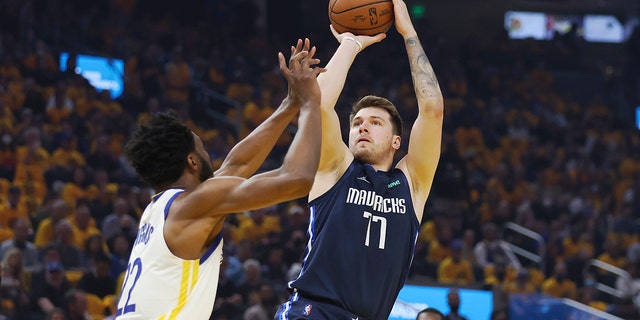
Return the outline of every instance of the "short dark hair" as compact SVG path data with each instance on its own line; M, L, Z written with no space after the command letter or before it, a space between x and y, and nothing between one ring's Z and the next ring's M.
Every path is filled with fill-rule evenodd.
M186 158L190 152L195 151L195 141L191 130L179 120L175 112L169 112L154 114L148 122L141 124L125 146L124 151L126 157L143 181L155 188L174 182L181 176L186 166Z
M395 135L402 136L403 126L401 117L397 109L394 104L387 99L379 96L368 95L363 97L355 103L353 104L351 112L349 118L350 124L359 110L370 107L382 109L388 112L392 121L393 128L393 132Z
M430 313L438 315L442 319L444 319L444 315L437 309L432 307L427 307L429 308L424 309L417 314L418 316L423 313Z

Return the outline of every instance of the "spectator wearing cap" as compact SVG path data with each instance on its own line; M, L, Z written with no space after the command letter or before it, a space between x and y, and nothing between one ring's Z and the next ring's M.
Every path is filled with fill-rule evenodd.
M293 233L297 231L302 231L304 235L305 231L306 232L308 224L308 215L306 210L301 206L297 204L292 204L287 208L286 212L281 219L283 226L281 234L282 241L285 242L290 239Z
M64 294L70 289L70 285L65 276L64 268L61 262L53 260L46 263L45 268L43 273L34 275L31 285L30 297L32 305L32 310L35 315L42 315L42 317L56 308L64 308Z
M454 239L450 245L450 255L443 260L438 266L437 277L438 282L445 284L449 284L466 285L474 282L474 273L470 262L462 258L462 241L459 239Z

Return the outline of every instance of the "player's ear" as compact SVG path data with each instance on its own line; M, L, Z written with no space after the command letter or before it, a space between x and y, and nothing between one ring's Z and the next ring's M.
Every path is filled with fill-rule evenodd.
M401 145L401 137L397 135L394 135L392 139L392 148L395 150L399 150Z
M190 152L187 157L186 162L187 160L187 169L191 171L196 171L199 165L197 161L197 157L195 153L194 152Z

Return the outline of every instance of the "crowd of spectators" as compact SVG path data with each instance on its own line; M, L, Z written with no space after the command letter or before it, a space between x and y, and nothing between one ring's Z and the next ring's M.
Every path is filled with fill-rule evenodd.
M286 94L286 83L277 70L276 52L285 52L296 39L266 32L257 7L249 1L214 1L191 10L171 10L169 4L139 0L42 2L13 0L0 2L0 258L2 262L0 319L80 319L89 312L94 319L113 317L138 220L154 191L140 182L122 156L123 145L135 124L162 110L175 110L202 138L216 168L231 147L270 114ZM629 72L611 75L584 62L587 45L578 39L558 37L555 41L510 40L501 36L481 39L471 36L458 45L438 36L424 19L417 24L445 96L445 119L442 155L426 211L409 281L431 280L438 285L492 289L496 294L495 310L506 310L510 294L537 293L569 298L628 319L637 318L640 299L640 239L638 231L640 212L640 136L621 106L640 102L640 46L637 39L629 41ZM287 292L285 283L299 272L308 216L304 199L230 216L224 230L224 256L213 319L270 319ZM402 61L394 59L402 49L390 38L360 54L337 108L346 121L350 103L362 95L372 93L391 98L406 119L416 115L413 87ZM72 53L92 53L125 59L124 96L113 100L108 91L98 91L76 72ZM505 223L514 223L542 236L545 248L504 232ZM309 35L324 59L335 44L326 28L320 36ZM279 163L293 132L285 132L263 168ZM590 266L593 258L629 272L628 280ZM542 255L542 262L534 263L512 252L509 242ZM221 101L205 106L198 97L212 93L239 104L239 110ZM596 282L606 283L623 293L616 298L596 290ZM236 126L223 125L205 111L212 110L229 119L242 119ZM61 72L57 57L61 51L72 52L65 72ZM576 80L568 85L559 74L574 74ZM186 8L198 1L183 1Z

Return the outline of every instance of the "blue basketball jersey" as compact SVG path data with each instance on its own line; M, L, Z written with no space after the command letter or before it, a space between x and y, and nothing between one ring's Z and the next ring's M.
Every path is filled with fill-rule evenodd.
M420 223L415 214L407 179L401 170L395 169L388 172L377 171L370 165L360 163L354 160L342 177L329 191L309 203L310 219L308 231L309 241L307 245L302 269L298 278L289 283L289 287L309 298L328 301L356 314L363 319L387 319L399 292L404 285L412 261Z

